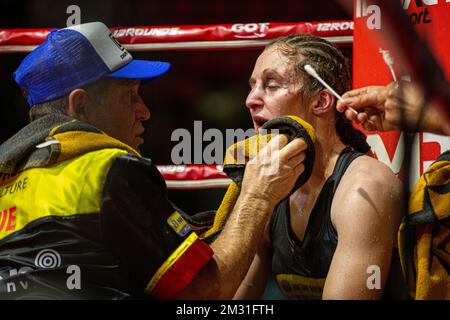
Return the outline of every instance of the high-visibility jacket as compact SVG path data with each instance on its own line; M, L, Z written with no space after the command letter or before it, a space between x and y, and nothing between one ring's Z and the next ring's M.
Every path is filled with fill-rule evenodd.
M211 258L213 253L211 249L205 242L201 241L168 199L164 180L151 160L143 158L132 148L106 135L94 127L64 116L47 116L33 122L0 146L0 299L118 299L151 297L168 299L173 298L186 287Z

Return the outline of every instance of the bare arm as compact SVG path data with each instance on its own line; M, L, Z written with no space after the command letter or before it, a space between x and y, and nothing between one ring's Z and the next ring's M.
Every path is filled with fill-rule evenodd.
M231 299L235 293L246 274L254 257L259 244L266 224L276 204L284 198L292 188L297 178L304 169L302 162L304 158L305 142L299 139L294 140L277 152L275 147L279 142L282 147L288 141L285 136L280 135L272 139L267 147L262 151L258 157L247 163L240 196L221 233L211 246L214 252L213 260L198 274L187 288L182 292L178 298L183 299ZM284 188L279 188L279 185L284 185Z
M252 299L254 300L259 299L263 296L267 283L267 281L272 271L271 265L272 249L268 233L269 224L267 224L263 239L258 249L248 272L245 278L242 282L233 299L241 300L246 299Z
M392 253L401 216L401 200L402 188L400 183L391 171L383 164L373 159L358 159L351 165L338 188L332 206L332 221L338 233L338 244L327 276L323 293L323 299L380 299L388 275ZM378 279L376 273L378 268L380 272Z

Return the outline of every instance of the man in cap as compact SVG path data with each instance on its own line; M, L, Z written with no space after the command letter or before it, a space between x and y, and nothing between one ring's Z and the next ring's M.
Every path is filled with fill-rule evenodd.
M141 82L161 76L170 68L167 62L134 60L130 54L112 35L108 28L99 21L50 32L45 42L27 56L13 75L15 80L23 90L29 104L31 123L0 146L0 298L5 299L74 299L114 299L151 297L158 298L231 298L245 275L266 222L277 203L287 195L303 168L305 143L297 138L288 144L286 136L280 135L273 139L257 158L247 164L240 196L223 231L212 243L208 244L198 238L182 215L168 199L165 182L152 161L141 157L137 149L143 142L143 121L149 120L150 112L138 93ZM278 162L277 171L266 170L273 162Z

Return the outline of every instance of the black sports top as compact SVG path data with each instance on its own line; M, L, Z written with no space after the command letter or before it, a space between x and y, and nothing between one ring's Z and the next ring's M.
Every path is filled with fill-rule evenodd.
M325 183L311 212L303 241L300 241L291 228L289 198L280 203L275 210L271 223L271 236L273 247L272 269L277 283L285 297L301 299L321 299L325 281L337 244L337 233L332 224L330 214L333 197L341 178L352 161L363 154L355 152L350 148L346 148L341 153L332 174Z

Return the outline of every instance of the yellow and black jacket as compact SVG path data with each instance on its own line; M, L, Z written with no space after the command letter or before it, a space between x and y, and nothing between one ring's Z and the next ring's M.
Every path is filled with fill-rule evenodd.
M211 258L213 253L209 246L199 239L168 199L164 180L151 160L143 158L132 148L104 134L94 127L67 117L54 115L44 117L33 122L0 146L0 299L117 299L150 297L168 299L173 298L190 283L195 276Z
M409 205L409 212L402 222L399 231L399 247L401 255L401 260L405 278L407 280L411 296L417 300L442 299L450 300L450 150L442 153L421 177L410 196Z

